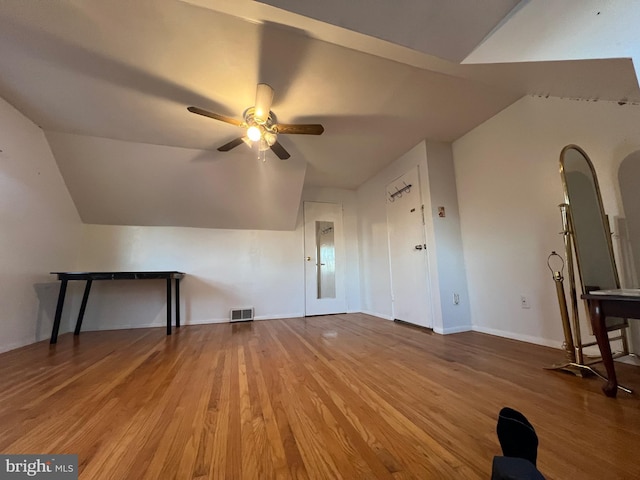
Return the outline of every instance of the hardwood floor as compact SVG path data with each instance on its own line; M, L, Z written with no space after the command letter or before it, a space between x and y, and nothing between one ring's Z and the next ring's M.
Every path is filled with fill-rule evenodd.
M497 415L503 405L523 411L539 435L538 466L547 479L640 479L640 368L616 364L620 381L638 392L631 396L620 391L617 399L606 398L599 389L603 382L545 370L541 367L563 360L560 351L472 332L443 336L361 314L351 314L249 323L189 326L166 338L163 328L82 333L79 339L64 334L53 349L45 341L0 355L0 453L78 453L81 479L156 479L359 478L489 479L492 457L501 454L495 431Z

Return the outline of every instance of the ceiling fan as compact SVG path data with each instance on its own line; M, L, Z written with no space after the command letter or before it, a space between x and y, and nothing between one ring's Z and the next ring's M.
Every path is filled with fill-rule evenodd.
M260 159L265 160L265 152L270 149L282 160L288 159L290 155L287 151L277 140L278 134L294 134L321 135L324 131L324 127L320 124L288 124L278 123L275 114L270 110L275 90L270 85L263 83L258 83L256 93L255 106L247 108L243 114L243 120L239 120L192 106L187 108L190 112L217 120L246 129L245 135L237 138L221 146L217 150L223 152L229 151L244 142L251 147L255 143L258 148Z

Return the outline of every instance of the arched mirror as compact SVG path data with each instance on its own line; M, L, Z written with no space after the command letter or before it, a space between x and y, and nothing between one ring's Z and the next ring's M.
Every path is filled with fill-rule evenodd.
M637 185L640 178L640 149L626 156L620 164L618 175L621 196L624 213L624 218L619 217L615 229L620 232L621 243L620 258L623 263L624 279L623 284L634 287L640 287L640 190ZM630 322L629 338L636 355L640 354L640 322Z
M598 181L593 165L586 153L577 145L568 145L562 150L560 158L560 169L565 197L565 201L568 205L570 229L583 293L597 289L603 290L620 288L619 278L614 258L609 224L604 212ZM611 329L626 324L625 320L609 318L606 325Z
M624 230L627 235L623 247L623 262L625 274L626 284L631 285L640 285L640 190L638 187L638 180L640 177L640 149L625 157L621 163L619 168L618 175L621 197L625 215L625 218L618 220L624 223L619 227ZM614 228L618 229L618 225Z

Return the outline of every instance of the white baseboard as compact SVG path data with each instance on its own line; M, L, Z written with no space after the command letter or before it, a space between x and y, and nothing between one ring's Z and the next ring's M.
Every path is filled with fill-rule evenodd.
M490 328L474 325L471 330L482 333L525 342L540 345L561 349L562 347L562 342L529 335L524 335L512 332Z
M98 331L109 330L128 329L149 328L166 327L166 320L132 325L115 325L101 326L97 328L84 330L82 331ZM214 324L231 323L229 318L207 318L203 319L191 320L185 321L182 318L181 326ZM305 315L298 313L268 316L258 316L253 318L257 321L279 319L300 318ZM175 323L171 324L175 329Z
M464 332L471 331L473 330L472 326L468 325L464 325L466 326L461 326L445 328L435 327L433 329L434 332L440 334L444 335Z
M472 330L478 332L496 336L559 349L562 349L562 342L529 335L525 335L507 331L474 325L475 326L462 326L447 328L442 328L434 327L434 332L443 335L463 332ZM162 327L166 327L166 322L162 322L149 322L144 324L126 325L107 325L101 326L96 329L82 331L94 331ZM26 346L50 338L47 336L38 340L31 338L24 338L8 344L0 345L0 353L5 352ZM227 323L231 321L227 318L211 318L181 323L185 326L192 325ZM268 320L277 319L300 318L305 317L303 312L280 315L258 316L253 319L257 320ZM349 312L352 313L361 313L382 319L392 321L394 320L392 316L370 311L363 310L358 312ZM72 330L59 331L59 336Z
M12 342L4 345L0 344L0 353L6 352L36 343L46 340L49 341L51 333L48 329L42 333L35 338L31 336L27 337L24 337L17 341ZM74 330L64 329L62 324L58 334L58 336L69 332Z
M298 318L302 318L304 317L304 313L293 313L289 314L277 315L262 316L258 316L254 317L254 320L266 320L283 319Z
M153 328L166 327L166 322L159 323L157 322L146 322L148 323L138 324L114 325L100 325L94 328L95 327L84 326L88 328L82 328L81 333L86 332L106 331L115 330L139 329L142 328Z
M364 310L363 310L359 312L353 312L356 313L361 313L376 317L387 320L393 321L394 319L392 316Z
M202 319L191 321L192 320L187 321L189 322L181 321L181 326L197 325L212 324L226 323L230 323L230 319L228 318L212 318L208 319ZM166 325L166 323L163 324Z
M23 338L23 339L8 344L0 345L0 353L2 353L36 343L42 340L36 340L32 338Z

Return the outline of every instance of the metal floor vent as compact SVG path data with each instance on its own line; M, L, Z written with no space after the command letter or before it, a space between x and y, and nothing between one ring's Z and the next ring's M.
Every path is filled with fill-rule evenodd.
M230 322L234 322L253 321L254 317L254 310L252 306L251 308L231 309Z

